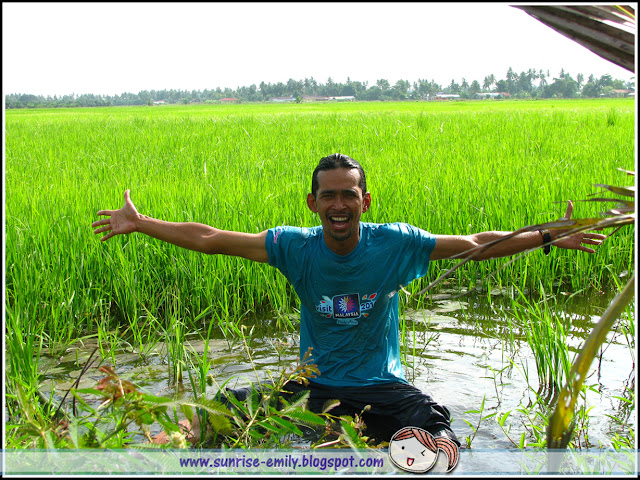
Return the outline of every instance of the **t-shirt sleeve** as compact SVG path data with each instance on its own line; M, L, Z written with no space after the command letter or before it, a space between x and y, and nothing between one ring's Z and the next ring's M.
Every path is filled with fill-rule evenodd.
M308 235L306 229L286 226L280 226L268 230L265 245L268 255L268 263L279 270L291 281L298 276L302 258L304 254L304 248Z
M399 258L397 274L400 286L406 286L412 281L425 275L428 270L431 254L435 246L435 236L428 232L417 227L403 223L394 224L400 234L400 243L399 247L402 253Z

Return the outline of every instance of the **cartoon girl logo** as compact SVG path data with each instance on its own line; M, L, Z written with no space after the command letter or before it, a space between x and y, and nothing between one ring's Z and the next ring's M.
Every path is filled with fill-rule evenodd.
M389 445L389 455L394 465L403 470L413 473L424 473L432 469L436 463L438 456L438 451L441 450L447 455L448 461L448 467L446 471L449 472L457 465L458 459L458 446L452 440L447 437L438 437L434 439L430 433L420 428L414 427L405 427L394 434Z

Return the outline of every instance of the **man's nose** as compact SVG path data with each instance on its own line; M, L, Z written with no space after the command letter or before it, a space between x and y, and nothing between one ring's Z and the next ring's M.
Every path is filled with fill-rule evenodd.
M334 209L339 210L345 207L346 203L344 197L339 194L334 197Z

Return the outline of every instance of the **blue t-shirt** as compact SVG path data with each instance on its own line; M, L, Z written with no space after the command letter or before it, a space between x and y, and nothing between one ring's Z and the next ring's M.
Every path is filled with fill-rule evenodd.
M306 228L283 226L268 230L266 245L270 265L279 269L292 284L301 301L300 358L312 347L312 363L317 364L320 374L313 382L331 386L361 386L395 382L408 383L404 376L400 358L398 289L427 273L431 253L435 245L435 237L430 233L405 223L379 224L360 222L360 242L349 254L342 256L331 251L324 242L322 227Z

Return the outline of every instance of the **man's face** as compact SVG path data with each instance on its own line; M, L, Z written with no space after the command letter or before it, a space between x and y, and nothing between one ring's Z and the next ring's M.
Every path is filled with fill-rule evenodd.
M338 168L319 172L317 176L318 182L316 197L309 193L307 200L309 208L314 212L319 214L323 228L325 242L332 251L344 256L357 246L359 239L359 225L361 216L369 207L371 203L370 193L363 193L359 185L360 175L357 169Z

